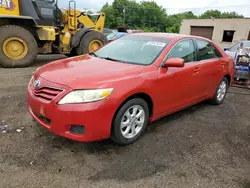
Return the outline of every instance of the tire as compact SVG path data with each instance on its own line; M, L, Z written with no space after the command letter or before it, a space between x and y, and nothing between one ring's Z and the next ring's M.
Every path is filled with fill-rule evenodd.
M0 27L0 47L1 45L0 54L0 63L1 63L3 67L9 68L22 67L26 67L32 64L35 60L37 56L38 50L36 39L34 37L29 31L19 26L13 25L7 25L9 26L4 26ZM11 50L7 50L8 44L9 46L8 40L17 42L18 44L18 51L21 44L22 48L25 52L23 52L20 56L12 57L14 58L8 57L9 56L4 52L4 48L7 52L9 55L9 51L11 51ZM13 51L12 47L12 51L13 53Z
M125 103L118 111L115 116L113 120L111 136L111 139L115 142L120 145L126 145L131 144L140 138L144 132L146 127L148 123L149 115L149 110L148 105L143 99L139 98L134 98ZM128 119L126 115L125 114L129 113L133 115L132 113L136 106L137 107L138 107L137 115L142 114L142 116L136 120L136 116L134 119ZM135 127L134 132L135 133L133 136L132 128L129 128L129 125L131 125L131 123L136 124L137 121L137 125L131 127ZM122 121L130 122L128 123L130 124L126 124L122 130L121 125L122 127ZM126 130L128 132L125 137ZM140 122L140 127L139 124L139 120ZM143 114L144 111L144 116Z
M102 43L102 47L107 41L107 39L103 33L92 30L93 31L90 31L84 35L80 41L80 43L76 49L77 55L81 55L86 54L90 52L89 50L89 46L92 41L100 41Z
M228 80L225 76L220 82L212 99L211 98L209 102L214 105L219 105L223 103L225 99L228 89L229 86L228 81ZM224 89L225 89L224 92L221 93L223 96L220 97L219 94L219 92L223 90ZM224 87L221 85L225 84Z

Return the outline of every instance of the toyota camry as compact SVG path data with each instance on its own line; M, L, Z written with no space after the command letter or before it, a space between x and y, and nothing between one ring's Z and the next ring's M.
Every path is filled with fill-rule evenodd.
M41 125L53 133L57 135L78 141L87 142L111 138L115 142L122 145L131 144L140 138L148 124L160 118L205 100L209 100L212 104L219 105L223 103L234 73L233 59L222 51L213 41L200 37L162 33L137 33L127 35L104 46L95 52L52 62L37 69L32 77L28 86L27 99L28 109L33 118Z

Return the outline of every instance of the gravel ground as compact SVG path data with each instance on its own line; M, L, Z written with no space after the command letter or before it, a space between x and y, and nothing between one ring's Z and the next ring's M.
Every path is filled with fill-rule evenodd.
M64 56L41 56L33 67L18 69L8 69L0 68L0 188L7 188L16 187L23 188L32 187L36 188L47 187L60 188L65 187L122 187L129 187L199 188L250 188L250 91L232 87L224 104L220 106L211 106L205 102L164 118L150 125L142 138L132 145L121 147L114 144L109 140L91 143L79 143L62 138L53 135L33 121L27 111L25 103L25 96L29 79L36 68L44 63Z

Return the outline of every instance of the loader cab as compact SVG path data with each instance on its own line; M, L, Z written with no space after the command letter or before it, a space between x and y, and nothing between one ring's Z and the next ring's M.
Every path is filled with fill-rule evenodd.
M20 3L20 12L22 16L28 16L33 17L36 21L38 25L49 26L54 26L55 24L55 7L57 7L55 1L56 0L21 0Z

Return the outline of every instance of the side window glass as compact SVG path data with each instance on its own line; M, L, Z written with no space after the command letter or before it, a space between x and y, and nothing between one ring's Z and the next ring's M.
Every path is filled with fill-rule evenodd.
M216 59L217 58L223 57L221 53L212 45L211 46L211 47L214 53Z
M212 59L216 57L216 54L214 53L217 53L213 50L215 50L214 48L209 42L201 40L196 40L197 42L199 56L199 60L201 61L203 60Z
M196 60L195 51L194 45L192 40L183 40L176 44L171 50L167 57L167 59L172 58L180 58L184 59L185 63L192 62Z

